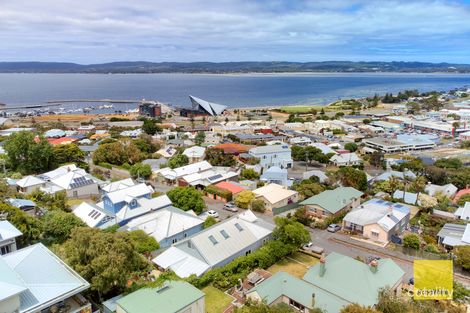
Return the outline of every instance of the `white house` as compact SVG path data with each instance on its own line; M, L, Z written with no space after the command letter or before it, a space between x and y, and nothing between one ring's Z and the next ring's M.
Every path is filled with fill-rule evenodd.
M4 220L0 220L0 254L3 255L17 250L16 242L16 238L22 235L22 232L20 231L13 225L8 221Z
M152 260L159 267L165 269L170 269L175 272L178 276L184 278L194 274L199 276L210 269L222 266L230 262L240 256L245 256L261 247L271 236L273 225L264 222L256 217L252 212L248 210L231 218L218 223L211 227L185 240L178 242Z
M454 185L450 183L442 186L429 183L425 186L425 191L428 195L433 196L440 194L447 197L447 198L452 199L456 194L458 190L458 188Z
M297 202L299 198L299 195L297 191L291 190L286 187L273 183L261 187L253 190L255 197L264 201L266 210L271 211L275 208L279 208Z
M41 179L31 175L24 177L16 182L17 187L19 192L26 193L30 193L34 191L35 190L40 189L40 187L44 186L45 182L45 181Z
M187 156L189 163L194 163L203 161L206 148L198 146L194 146L184 150L183 155Z
M459 207L454 213L454 215L458 218L462 220L470 221L470 202L466 202L464 206L463 207Z
M330 160L334 165L339 166L346 166L359 165L362 163L362 159L355 153L346 153L344 154L337 154L331 157Z
M291 155L291 150L289 146L285 144L278 145L274 145L260 146L250 149L248 153L253 157L258 158L263 169L266 169L275 166L282 168L291 168L293 165L293 161Z

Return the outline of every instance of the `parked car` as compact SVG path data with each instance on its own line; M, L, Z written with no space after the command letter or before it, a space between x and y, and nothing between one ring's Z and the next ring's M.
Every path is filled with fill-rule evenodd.
M217 212L214 210L209 210L208 212L207 210L207 215L215 218L218 218L219 216L218 212Z
M327 229L327 231L334 233L340 230L341 228L341 226L337 224L330 224Z
M237 206L231 203L228 203L224 205L223 208L225 210L233 212L238 212L238 210Z
M311 248L313 245L313 243L311 242L309 242L303 246L303 249L307 250L311 249Z

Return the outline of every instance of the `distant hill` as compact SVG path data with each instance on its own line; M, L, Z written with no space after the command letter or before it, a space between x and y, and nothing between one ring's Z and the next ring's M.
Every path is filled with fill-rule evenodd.
M117 62L85 65L73 63L49 62L0 62L0 73L7 73L248 73L252 72L261 73L302 72L408 72L433 73L437 72L458 73L470 73L470 64L431 63L419 62L362 62L340 61L310 62L223 62L219 63L207 62L157 62Z

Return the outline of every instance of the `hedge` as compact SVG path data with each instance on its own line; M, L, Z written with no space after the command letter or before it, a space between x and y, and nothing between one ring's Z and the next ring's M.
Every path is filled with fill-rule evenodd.
M227 201L231 201L233 197L232 192L228 190L219 188L213 185L210 185L205 188L205 192L207 193L214 194L227 200Z

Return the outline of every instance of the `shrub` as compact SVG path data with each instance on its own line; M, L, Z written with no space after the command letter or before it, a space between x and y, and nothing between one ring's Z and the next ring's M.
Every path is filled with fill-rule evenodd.
M410 248L418 250L420 247L420 240L418 235L414 234L409 234L404 236L403 241L404 246Z
M258 200L253 200L251 206L252 210L256 211L257 212L261 212L261 213L265 212L265 204L263 200L261 199L256 199Z
M225 199L228 201L231 201L233 196L231 191L224 189L222 189L213 185L210 185L205 188L205 192L207 193L216 195Z

